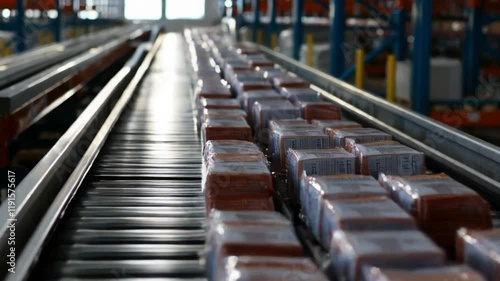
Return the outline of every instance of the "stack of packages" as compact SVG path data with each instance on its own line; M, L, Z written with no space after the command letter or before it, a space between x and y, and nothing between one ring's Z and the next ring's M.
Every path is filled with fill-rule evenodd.
M252 49L244 47L236 49L228 48L221 52L213 49L217 44L208 41L214 59L223 71L236 99L231 99L231 95L219 94L229 89L214 70L213 75L206 71L196 74L196 104L203 142L203 174L202 186L206 202L208 234L206 242L206 260L209 280L281 280L288 273L292 279L297 275L312 281L327 281L325 277L309 259L305 258L302 246L297 237L292 224L282 215L274 211L272 177L267 165L267 159L257 146L249 141L253 140L251 130L247 120L252 121L253 104L267 100L279 100L281 104L285 101L272 86L270 81L254 68L274 68L272 64ZM200 60L206 56L198 54L196 65L205 65ZM295 106L293 118L300 117L300 112ZM204 87L208 90L204 91L203 85L213 85Z
M335 280L357 281L422 280L471 280L484 281L474 270L465 266L445 266L446 254L439 246L450 249L457 228L464 226L474 229L491 228L491 220L487 204L475 193L444 175L424 176L425 166L423 154L392 140L390 135L372 128L364 128L358 123L343 119L339 105L324 102L318 92L312 89L306 81L274 65L250 46L242 44L231 47L221 41L208 41L208 50L231 87L243 111L232 114L232 120L245 120L250 126L255 141L268 147L273 172L287 175L291 197L300 203L304 220L322 246L329 250ZM296 268L302 274L309 272L314 274L303 280L323 280L313 265L295 258L302 253L288 222L274 217L272 225L263 226L258 214L253 217L247 215L232 220L241 221L237 225L210 221L210 235L207 241L212 280L283 280L283 269ZM273 204L254 204L251 208L244 202L226 204L226 200L259 195L259 200L270 200L273 189L269 170L264 170L265 159L256 146L246 143L238 148L214 149L215 145L208 143L204 153L206 168L205 193L207 197L207 209L270 211ZM488 276L490 281L499 281L498 250L489 243L497 243L498 233L474 231L463 234L459 240L463 258L467 264ZM233 103L226 102L225 106L208 108L201 114L204 119L220 118L214 110L236 110ZM200 74L206 75L204 67L198 66ZM279 256L275 258L241 256ZM426 232L429 238L416 227Z
M464 227L475 229L487 229L492 227L492 221L489 206L485 200L473 190L465 186L444 174L411 176L406 177L392 176L381 174L380 179L381 184L386 188L393 200L414 217L420 229L427 233L434 241L444 248L452 252L454 247L454 243L456 232L459 228Z
M327 280L314 264L308 259L304 255L302 246L296 236L291 222L277 212L265 211L244 212L240 211L221 211L213 210L208 219L208 233L206 242L207 266L209 280L219 281L224 280L283 280L285 274L299 275L308 280L323 281Z
M478 271L486 277L488 281L500 281L500 229L488 230L471 230L463 228L458 231L457 246L457 260L464 263Z
M486 281L486 279L477 272L467 266L442 266L444 267L425 269L410 270L394 269L386 269L375 267L367 267L364 271L364 281L398 281L402 280L409 281Z

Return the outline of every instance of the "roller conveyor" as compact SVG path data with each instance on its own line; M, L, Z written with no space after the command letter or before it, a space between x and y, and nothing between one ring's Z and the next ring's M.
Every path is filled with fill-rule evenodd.
M112 278L116 280L135 278L169 277L163 280L203 280L204 269L200 264L198 256L203 247L205 233L202 228L204 217L204 200L200 190L201 180L201 164L200 141L195 130L190 101L190 85L185 76L184 58L180 52L182 37L167 36L150 71L143 81L142 85L115 127L68 209L65 216L57 227L48 247L43 252L31 280L36 280L76 278Z

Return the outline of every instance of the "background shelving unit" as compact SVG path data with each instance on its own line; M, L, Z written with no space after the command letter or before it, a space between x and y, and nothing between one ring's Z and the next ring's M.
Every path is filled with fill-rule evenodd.
M367 51L363 56L363 63L367 66L363 71L369 78L372 74L385 76L385 62L388 54L393 54L398 62L411 62L409 78L409 98L399 102L417 112L430 116L447 124L459 127L500 127L500 71L500 24L500 0L448 0L438 1L416 0L232 0L230 6L226 0L226 16L235 18L237 30L246 26L252 41L275 48L277 43L278 34L287 28L293 32L291 57L300 59L301 49L306 42L305 29L328 30L329 36L329 74L341 80L351 81L357 68L351 57L355 57L356 49L346 55L346 34L365 28L374 28L377 44L360 46ZM462 92L457 94L458 98L450 99L431 99L431 62L433 58L443 56L459 60L462 68L461 85Z

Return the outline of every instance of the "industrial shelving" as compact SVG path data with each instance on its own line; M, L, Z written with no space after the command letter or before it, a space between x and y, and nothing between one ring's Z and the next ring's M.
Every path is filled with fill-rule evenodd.
M350 29L357 28L356 23L348 22L348 17L374 19L383 31L384 41L363 56L364 63L368 63L382 53L392 53L398 61L412 59L411 70L410 97L408 101L412 110L435 118L450 125L494 127L500 126L500 111L498 107L500 100L493 97L482 99L475 96L480 87L488 87L485 75L495 76L498 72L495 65L481 69L481 62L485 56L498 61L500 57L498 49L498 36L492 36L488 41L485 31L495 22L499 20L500 3L496 1L484 0L456 0L438 1L416 0L278 0L232 0L233 8L232 16L236 18L236 29L247 25L251 31L253 41L275 48L277 33L287 28L293 28L293 58L299 59L300 50L304 41L304 27L329 29L330 39L330 74L335 77L344 80L352 76L356 71L356 64L346 66L344 50L342 48L346 32ZM438 20L465 23L462 47L462 100L430 100L430 91L431 65L433 37L433 25ZM358 5L357 14L352 13L354 4ZM469 107L472 98L475 108ZM412 47L410 52L409 39L411 39ZM443 106L450 109L442 110Z

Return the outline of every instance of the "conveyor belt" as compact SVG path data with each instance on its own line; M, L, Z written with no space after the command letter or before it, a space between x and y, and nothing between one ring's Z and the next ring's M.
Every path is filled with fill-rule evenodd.
M196 133L191 108L189 83L182 44L182 37L169 34L166 38L140 88L112 132L105 145L58 227L50 243L42 255L32 280L86 278L119 280L126 278L174 278L160 280L203 280L204 268L200 264L198 256L203 247L205 233L201 226L204 220L204 200L200 192L201 170L200 141Z

